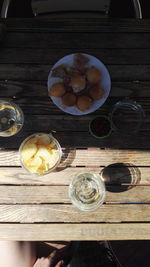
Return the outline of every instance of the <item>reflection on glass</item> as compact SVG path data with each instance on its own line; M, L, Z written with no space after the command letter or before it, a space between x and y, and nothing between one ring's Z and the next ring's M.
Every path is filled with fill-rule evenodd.
M0 136L4 137L8 137L14 135L20 131L23 125L24 121L24 116L22 111L19 107L11 101L0 100Z
M81 210L86 211L91 211L97 208L104 202L105 196L105 186L103 182L98 174L85 173L81 173L74 178L70 185L69 190L69 195L72 202L75 206Z
M116 103L113 108L111 116L113 129L118 132L124 134L128 134L128 135L137 133L140 129L141 125L142 125L143 121L145 115L141 105L140 105L134 101L130 100L124 100Z

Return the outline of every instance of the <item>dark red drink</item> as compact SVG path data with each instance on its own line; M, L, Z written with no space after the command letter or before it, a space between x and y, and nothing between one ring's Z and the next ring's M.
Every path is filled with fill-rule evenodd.
M111 131L111 122L108 117L104 116L99 116L95 118L91 121L89 129L90 129L91 134L95 136L96 137L101 138L105 137L109 135Z

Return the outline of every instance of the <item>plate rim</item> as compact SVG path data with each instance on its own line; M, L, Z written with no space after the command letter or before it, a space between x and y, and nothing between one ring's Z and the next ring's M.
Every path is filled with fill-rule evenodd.
M52 72L55 67L57 67L56 65L60 64L58 63L61 61L66 59L66 57L72 57L77 54L81 54L89 58L89 61L91 57L92 58L102 65L104 71L107 76L108 80L108 87L106 91L108 92L106 97L102 98L104 99L102 103L97 107L93 108L95 109L91 111L90 109L86 111L80 111L77 107L77 109L79 112L78 114L64 109L64 108L56 103L55 102L56 97L53 97L48 94L48 95L51 99L53 103L54 104L62 111L65 113L76 116L80 116L89 114L94 112L100 108L106 101L109 96L111 88L111 79L110 74L107 68L104 63L100 59L93 55L85 53L79 52L81 53L74 53L68 54L64 56L58 60L56 62L52 67L50 71L49 72L47 82L48 92L49 94L49 79L54 78L59 80L61 81L63 80L59 77L51 77ZM101 99L96 101L94 102L99 102ZM66 107L67 110L70 107ZM73 105L71 108L74 107ZM61 64L63 64L63 63L59 63Z

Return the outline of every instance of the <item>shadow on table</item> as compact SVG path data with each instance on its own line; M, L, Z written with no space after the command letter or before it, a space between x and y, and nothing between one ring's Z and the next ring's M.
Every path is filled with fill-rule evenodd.
M74 161L74 160L76 156L76 149L72 148L73 149L64 149L63 152L60 164L58 168L57 167L57 171L62 171L63 169L67 169L66 168L71 166L73 161Z
M106 190L112 192L122 192L128 190L132 188L136 185L140 183L141 177L141 173L138 167L137 167L132 164L116 163L108 166L103 169L100 174L106 185Z

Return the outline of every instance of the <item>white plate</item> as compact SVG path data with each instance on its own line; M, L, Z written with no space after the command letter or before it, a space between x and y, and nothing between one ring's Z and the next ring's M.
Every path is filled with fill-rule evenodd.
M83 115L91 113L95 111L102 106L108 97L110 92L111 86L111 81L109 73L107 69L103 63L98 59L92 55L81 53L89 59L89 62L85 65L88 67L93 66L100 70L102 74L102 79L100 83L100 85L104 90L104 96L100 100L94 101L93 100L93 104L91 108L85 111L80 111L76 106L68 107L63 104L61 100L61 98L53 97L51 97L52 100L55 105L63 111L70 114L75 115ZM49 74L48 79L48 91L50 91L51 86L55 83L62 80L61 78L51 77L52 73L52 70L62 64L66 64L70 66L73 66L74 60L73 61L74 57L75 54L71 54L62 58L58 61L56 63L52 68L52 69Z

